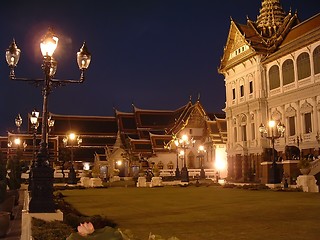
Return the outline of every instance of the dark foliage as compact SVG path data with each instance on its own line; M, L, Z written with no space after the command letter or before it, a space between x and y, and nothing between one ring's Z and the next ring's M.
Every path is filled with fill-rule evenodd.
M40 219L32 218L32 236L34 240L59 240L66 239L74 230L68 225L62 222L57 220L48 222Z
M60 192L56 192L55 195L56 208L61 210L64 214L64 222L70 226L74 229L76 229L80 224L81 223L87 222L91 222L93 225L95 229L97 229L102 228L106 226L115 227L117 226L117 224L111 220L110 220L105 217L99 216L101 215L87 216L82 214L65 201L64 202L64 198L65 196Z

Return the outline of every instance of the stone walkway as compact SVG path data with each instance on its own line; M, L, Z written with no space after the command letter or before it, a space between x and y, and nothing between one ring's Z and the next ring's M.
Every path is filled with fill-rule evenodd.
M19 193L20 193L19 199L19 203L18 205L14 207L14 212L13 210L14 215L14 219L10 221L10 228L8 233L4 238L0 238L2 240L20 240L21 238L21 227L22 213L24 197L24 193L26 190L21 189Z

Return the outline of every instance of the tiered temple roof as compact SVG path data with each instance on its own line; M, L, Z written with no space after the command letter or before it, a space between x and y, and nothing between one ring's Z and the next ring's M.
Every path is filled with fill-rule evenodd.
M50 134L60 136L61 140L69 131L73 131L81 135L83 141L81 146L82 150L88 152L86 156L91 154L93 159L94 153L104 154L106 146L113 148L117 142L119 146L119 137L123 146L132 153L141 155L147 157L155 155L157 152L166 151L163 146L171 140L173 134L178 134L190 121L194 121L194 111L200 114L206 124L205 128L214 143L221 143L226 142L226 131L227 131L225 118L223 113L219 114L206 114L199 100L193 104L190 99L187 104L175 110L151 110L139 108L133 105L133 112L124 112L114 109L115 116L106 117L96 116L77 116L50 114L55 121L55 124Z

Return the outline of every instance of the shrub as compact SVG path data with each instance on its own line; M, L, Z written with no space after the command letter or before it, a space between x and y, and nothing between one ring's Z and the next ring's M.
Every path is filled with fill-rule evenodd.
M68 225L60 221L55 220L53 221L48 222L40 219L32 218L32 236L34 240L57 240L66 239L70 234L70 233L74 232L72 228Z
M18 149L16 155L7 162L7 166L8 174L9 178L7 178L7 184L10 190L13 190L20 189L21 185L21 179L22 167L21 165L22 151Z
M253 190L265 190L270 189L269 187L264 184L246 184L241 187L242 189Z
M228 184L225 184L221 187L226 188L235 188L238 186L234 184L226 183Z
M0 203L1 203L5 200L6 196L7 188L6 180L0 180Z

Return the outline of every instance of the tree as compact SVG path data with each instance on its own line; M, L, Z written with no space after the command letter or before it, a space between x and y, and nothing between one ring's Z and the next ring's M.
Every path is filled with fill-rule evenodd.
M0 203L4 201L6 196L7 182L6 176L7 172L6 168L6 164L3 157L3 154L0 150Z
M20 189L21 185L21 176L22 170L21 161L23 153L22 150L18 149L17 150L16 155L15 155L10 159L8 160L7 165L7 170L8 174L7 183L10 190L13 190Z

